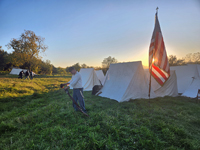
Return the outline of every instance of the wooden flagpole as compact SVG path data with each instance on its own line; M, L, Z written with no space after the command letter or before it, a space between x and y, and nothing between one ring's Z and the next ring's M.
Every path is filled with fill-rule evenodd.
M155 40L154 43L153 56L151 62L151 67L150 65L151 70L150 68L150 74L149 87L149 95L148 93L149 99L150 100L151 87L151 77L152 67L153 62L154 64L154 59L155 45ZM156 11L156 16L158 12L158 10L159 8L157 6ZM149 100L149 102L150 105L150 101Z

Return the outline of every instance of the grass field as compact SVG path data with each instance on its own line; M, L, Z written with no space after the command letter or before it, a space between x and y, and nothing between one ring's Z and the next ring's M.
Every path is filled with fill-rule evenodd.
M91 95L91 92L84 92L86 107L88 113L90 117L85 116L79 112L75 112L72 107L72 102L63 90L58 87L63 82L67 82L71 76L43 76L37 77L32 80L22 80L10 75L2 74L0 77L0 149L4 150L9 149L37 149L41 150L48 149L81 149L79 150L88 149L116 149L120 150L125 149L154 150L158 149L173 150L177 149L184 150L200 150L200 103L197 104L195 99L180 97L173 98L171 97L157 98L150 100L139 99L128 102L119 103L113 100L108 99Z

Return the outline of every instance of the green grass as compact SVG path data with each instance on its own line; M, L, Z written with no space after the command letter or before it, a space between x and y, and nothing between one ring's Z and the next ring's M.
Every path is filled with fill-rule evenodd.
M0 71L0 75L4 75L9 74L10 71Z
M119 103L113 100L108 99L91 95L91 92L84 92L86 108L90 117L85 116L79 112L75 112L72 107L72 102L63 90L58 88L60 83L70 80L70 76L60 77L62 76L41 76L37 77L32 80L26 80L16 79L17 76L1 75L0 78L0 149L4 150L9 149L82 149L126 149L161 150L159 149L172 150L176 149L185 150L200 150L200 103L197 104L195 99L180 97L173 98L171 97L157 98L150 100L139 99L128 102Z

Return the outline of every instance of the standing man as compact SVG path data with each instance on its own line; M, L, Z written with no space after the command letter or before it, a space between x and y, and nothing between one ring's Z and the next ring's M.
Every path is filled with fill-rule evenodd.
M67 83L63 84L68 86L64 88L66 89L65 90L69 88L69 84L72 88L73 86L73 98L77 103L77 99L82 110L86 113L85 105L83 94L82 79L80 73L77 71L76 71L74 67L70 67L69 70L70 71L72 75L72 79ZM78 110L75 104L73 102L73 106L75 110L75 111L79 111Z
M29 72L28 69L25 73L25 79L29 79Z
M30 79L33 79L33 73L34 72L30 71Z
M24 75L23 69L21 72L20 70L19 77L17 77L22 79L23 77L23 73Z

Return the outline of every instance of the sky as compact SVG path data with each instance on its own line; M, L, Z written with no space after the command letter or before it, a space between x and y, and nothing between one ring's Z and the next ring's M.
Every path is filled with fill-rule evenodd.
M154 27L156 7L159 7L158 16L168 56L175 55L179 58L183 58L186 54L200 52L200 0L114 0L42 0L0 0L0 45L5 51L12 52L12 50L8 50L5 45L9 43L12 38L19 38L22 33L26 30L34 31L36 35L46 38L44 42L48 47L45 54L41 54L44 61L48 59L55 67L65 67L70 66L76 63L85 64L89 66L101 66L103 59L109 56L114 57L120 62L138 61L142 61L144 66L148 66L148 54L150 42Z

